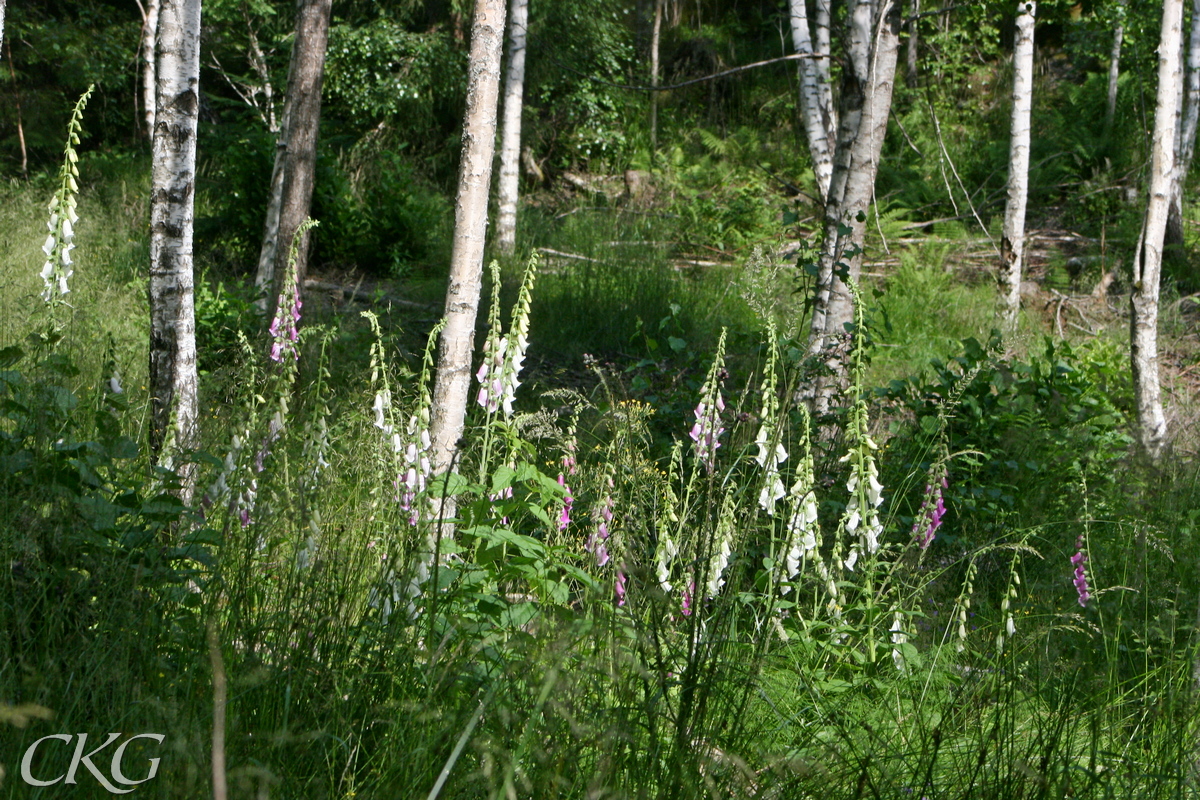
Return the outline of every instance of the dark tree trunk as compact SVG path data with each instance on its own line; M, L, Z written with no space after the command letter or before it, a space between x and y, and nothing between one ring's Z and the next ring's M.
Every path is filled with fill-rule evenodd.
M298 0L296 31L289 71L288 85L272 183L272 193L279 192L270 201L255 286L272 299L281 284L278 278L287 267L293 236L309 214L314 182L316 151L321 105L321 91L332 0ZM296 284L298 292L302 290L307 269L308 233L304 233L297 249Z

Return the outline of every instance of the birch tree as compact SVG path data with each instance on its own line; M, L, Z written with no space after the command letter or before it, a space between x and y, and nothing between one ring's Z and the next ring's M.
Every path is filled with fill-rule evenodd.
M505 0L476 0L468 64L468 84L449 279L444 313L446 324L440 337L430 430L434 474L443 474L452 467L464 426L470 385L475 326L481 291L488 202L497 120L501 54L505 25ZM454 515L453 507L444 508L445 516Z
M1182 247L1185 239L1183 217L1183 186L1186 181L1194 155L1198 123L1200 119L1200 0L1193 0L1189 40L1186 52L1186 72L1178 87L1179 107L1176 112L1177 120L1174 167L1172 172L1165 243L1165 248Z
M296 32L290 62L287 92L276 152L262 246L255 281L263 308L273 304L275 276L287 268L291 240L309 214L314 182L316 152L321 106L321 95L332 0L297 0ZM307 268L308 232L303 232L298 246L295 268L296 290L302 293Z
M1124 24L1127 0L1119 0L1116 10L1117 18L1114 27L1108 74L1107 94L1104 127L1106 136L1110 133L1115 116L1120 70L1120 64L1124 35Z
M197 380L193 294L193 231L197 120L199 104L199 57L201 0L162 0L158 27L156 113L153 146L149 293L150 315L149 381L152 406L150 441L153 452L158 456L169 434L182 449L194 446L197 436ZM185 503L191 499L191 473L184 467Z
M856 282L861 274L866 213L873 196L875 178L889 118L898 55L901 18L899 4L890 0L854 0L847 23L847 58L842 72L838 112L838 131L834 162L825 208L825 239L820 256L810 336L810 354L822 360L830 374L820 376L800 393L817 414L826 414L845 380L844 337L847 324L853 320L853 302L842 276Z
M1000 249L1002 281L1004 286L1004 322L1009 331L1015 329L1020 305L1020 287L1024 254L1025 224L1028 190L1028 176L1030 157L1030 123L1032 100L1034 37L1036 6L1035 0L1019 0L1017 9L1016 32L1013 60L1013 96L1007 197Z
M659 69L659 63L662 21L664 10L665 0L655 0L655 8L650 47L650 79L651 83L650 102L650 150L651 164L653 165L656 158L657 149L658 87L660 78Z
M143 64L141 87L143 103L143 112L146 125L147 135L152 141L154 136L156 100L156 53L155 42L157 34L160 8L160 0L148 0L145 10L141 35L140 53Z
M820 200L826 203L833 171L833 161L838 125L833 105L832 90L828 72L829 50L828 26L829 0L818 4L817 22L821 17L820 7L824 6L824 28L818 23L816 35L810 28L805 0L790 0L790 13L793 47L798 55L808 56L799 60L800 108ZM821 48L819 31L824 31L824 49Z
M1183 0L1165 0L1158 57L1158 84L1152 152L1149 196L1143 226L1133 264L1131 304L1131 361L1141 447L1152 460L1159 460L1166 442L1166 423L1161 400L1157 345L1157 326L1160 274L1174 166L1179 90L1182 79L1181 47L1182 43Z
M6 0L0 0L0 53L3 53L3 41L5 14Z
M498 199L497 244L502 253L510 255L515 251L517 212L519 193L519 176L527 27L528 21L528 0L512 0L510 18L508 24L508 58L505 78Z

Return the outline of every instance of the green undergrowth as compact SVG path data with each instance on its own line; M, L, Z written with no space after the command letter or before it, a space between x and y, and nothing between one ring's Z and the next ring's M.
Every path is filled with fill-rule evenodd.
M965 285L945 270L947 244L908 244L878 299L864 286L851 356L852 381L833 415L814 424L793 396L804 375L802 270L760 254L731 265L678 271L662 242L676 222L615 207L525 217L527 242L569 255L514 260L490 278L466 430L453 476L432 476L426 461L434 341L417 322L306 303L294 358L284 310L271 337L233 278L205 281L197 318L207 350L201 451L166 455L197 464L194 502L178 500L179 477L145 451L143 290L130 231L140 230L145 206L120 200L117 165L113 177L82 189L70 309L43 307L37 275L51 183L3 188L4 293L0 372L0 708L0 795L16 798L58 796L23 782L21 755L50 733L161 732L164 744L137 750L138 768L161 756L158 776L137 789L140 796L192 797L210 794L215 705L225 697L224 751L232 797L654 798L1184 798L1194 795L1198 704L1194 678L1200 473L1185 457L1152 468L1131 449L1132 398L1121 349L1103 339L1075 345L1026 332L1020 348L991 333L991 288ZM524 381L525 355L584 360L585 379ZM38 777L65 773L71 752L52 739L30 763ZM439 538L435 515L453 501L454 535ZM111 796L81 768L76 796Z

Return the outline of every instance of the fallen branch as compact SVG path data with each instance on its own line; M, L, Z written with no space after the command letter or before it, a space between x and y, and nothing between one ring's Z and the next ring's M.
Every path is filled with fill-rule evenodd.
M576 254L556 250L544 247L538 247L537 251L555 257L581 261L592 263L605 263L600 260Z
M431 310L437 308L432 305L391 297L383 293L372 294L359 289L309 278L304 281L304 288L340 293L343 298L369 304L380 302L388 303L399 306L424 310Z

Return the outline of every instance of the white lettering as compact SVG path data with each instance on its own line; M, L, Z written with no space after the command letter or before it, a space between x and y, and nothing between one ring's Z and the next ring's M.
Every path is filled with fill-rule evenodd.
M31 773L31 766L35 751L41 743L51 739L63 741L69 744L73 736L66 734L54 734L40 738L36 741L25 751L21 763L21 777L27 784L42 787L53 785L62 780L64 776L48 781L44 781L34 778Z
M75 777L78 766L82 763L101 784L105 789L114 794L125 794L133 791L133 789L120 789L112 785L91 761L91 757L111 744L120 737L121 733L110 733L102 745L85 755L83 753L86 744L87 734L82 732L78 737L78 742L73 759L65 780L65 784L76 784Z
M160 758L149 759L150 767L148 775L143 780L131 780L124 776L121 766L121 762L126 748L131 741L142 738L151 739L161 744L166 737L161 734L138 734L131 737L120 745L114 753L111 765L111 772L114 780L125 785L132 786L147 782L155 777L161 760Z

